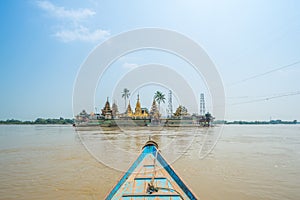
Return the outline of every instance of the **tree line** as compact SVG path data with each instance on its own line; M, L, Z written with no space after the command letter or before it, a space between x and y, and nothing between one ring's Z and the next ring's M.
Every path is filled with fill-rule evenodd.
M223 123L228 124L296 124L298 123L297 120L288 121L276 120L271 120L269 121L223 121Z
M74 120L72 119L65 119L61 117L59 118L50 118L46 119L42 118L38 118L34 121L24 121L13 119L2 120L1 119L0 124L73 124L74 122Z

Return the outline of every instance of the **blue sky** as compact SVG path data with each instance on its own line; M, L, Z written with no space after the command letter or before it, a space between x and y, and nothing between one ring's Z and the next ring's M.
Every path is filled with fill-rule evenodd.
M72 98L73 86L80 66L94 48L106 39L119 33L133 29L147 27L156 27L174 30L186 35L196 41L207 53L214 62L223 80L226 94L226 119L258 120L281 119L291 120L295 119L300 120L300 97L299 92L300 62L300 1L120 1L98 1L94 0L82 1L77 0L73 1L42 1L26 0L24 1L6 1L1 3L1 21L2 27L0 33L1 42L0 53L0 86L1 90L0 109L0 119L12 118L26 120L33 120L38 117L72 117ZM120 75L130 68L147 63L151 57L154 61L173 60L170 56L156 56L157 53L133 53L126 58L115 63L106 78L109 86L110 75ZM101 108L109 94L109 87L102 89L100 85L94 100L100 104L96 106ZM153 96L144 92L143 103L148 108ZM296 64L280 69L279 68L296 62ZM240 82L252 76L256 78ZM124 103L119 99L120 108Z

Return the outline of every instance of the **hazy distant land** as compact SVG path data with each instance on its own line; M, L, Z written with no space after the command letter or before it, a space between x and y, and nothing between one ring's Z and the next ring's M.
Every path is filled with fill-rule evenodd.
M239 124L244 125L251 124L249 125L253 124L255 125L268 124L299 124L299 122L297 122L297 120L288 121L280 120L261 121L256 120L254 121L248 121L237 120L233 121L216 121L215 124Z
M13 119L8 119L4 121L2 120L0 120L0 124L32 124L73 124L74 122L74 120L72 119L65 119L61 117L56 119L54 118L46 118L48 119L40 118L35 119L37 120L31 121L24 121Z

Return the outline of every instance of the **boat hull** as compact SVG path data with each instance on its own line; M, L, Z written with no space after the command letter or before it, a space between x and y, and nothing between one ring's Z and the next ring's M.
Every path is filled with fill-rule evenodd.
M139 199L139 200L144 199L150 200L165 199L179 200L183 199L188 200L193 200L197 199L195 195L192 192L163 157L159 151L156 143L152 141L148 141L144 147L141 153L128 170L121 178L108 195L107 194L106 200L128 199L132 200Z

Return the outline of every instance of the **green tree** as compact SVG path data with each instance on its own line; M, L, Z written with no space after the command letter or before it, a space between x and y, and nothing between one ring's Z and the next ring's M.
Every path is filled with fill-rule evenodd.
M47 124L47 121L45 119L41 118L37 118L34 123L37 124Z
M210 125L214 118L208 111L205 115L205 122L207 126L211 126Z
M179 106L178 108L177 108L175 113L174 114L175 117L179 117L186 116L188 115L188 111L184 106L180 105Z
M160 112L160 106L161 102L164 103L165 103L166 97L165 99L165 94L161 93L163 92L157 91L156 92L154 95L154 98L155 100L158 104L158 109Z
M128 89L126 88L124 88L122 92L122 98L124 98L125 102L125 111L127 107L127 99L129 98L130 94Z

